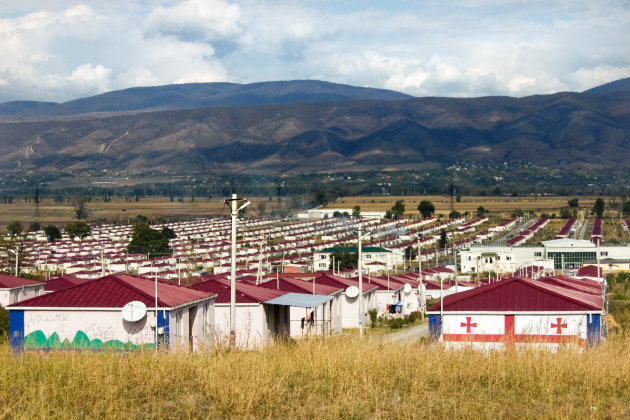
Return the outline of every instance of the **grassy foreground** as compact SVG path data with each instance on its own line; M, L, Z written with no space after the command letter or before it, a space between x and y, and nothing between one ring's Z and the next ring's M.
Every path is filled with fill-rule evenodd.
M563 350L556 354L531 351L513 351L486 354L470 351L447 351L428 344L392 345L369 339L362 343L355 337L343 336L324 341L311 340L249 352L220 352L209 355L129 354L56 353L47 355L27 354L22 357L12 357L6 344L0 345L0 418L226 418L306 418L473 418L484 417L521 418L526 417L613 418L630 416L630 358L627 354L630 338L611 339L600 347L581 351Z

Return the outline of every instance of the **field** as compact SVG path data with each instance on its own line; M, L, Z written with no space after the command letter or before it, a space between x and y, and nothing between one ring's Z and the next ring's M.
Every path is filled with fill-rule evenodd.
M98 201L85 202L89 222L105 222L127 224L140 214L153 219L159 218L168 221L193 219L201 217L228 216L230 211L223 202L224 197L216 197L211 200L199 197L193 201L188 197L182 202L163 197L141 198L138 202L133 199L115 198L108 202ZM567 200L572 197L534 197L473 197L463 196L460 202L454 202L454 209L463 213L467 211L474 215L480 206L487 210L491 216L509 217L515 208L538 215L542 213L559 214L560 208L567 206ZM36 220L43 226L50 224L62 225L76 220L74 205L68 202L55 203L53 199L43 199L39 207L39 217L35 217L35 203L16 200L11 204L0 203L0 230L6 230L6 225L17 219L26 227ZM340 198L325 207L332 208L351 208L358 204L363 211L385 211L390 209L397 200L404 200L407 216L411 218L418 216L417 207L421 200L428 200L434 203L437 214L447 216L450 211L450 198L446 196L394 196L380 197L359 196ZM275 200L269 201L268 197L247 197L253 203L247 209L246 213L251 216L258 216L261 208L266 215L281 208L291 200L283 197L281 205ZM590 214L590 209L597 197L586 197L579 197L581 212L588 218ZM605 232L615 238L624 238L624 232L605 226Z
M224 198L218 197L212 200L201 198L191 201L189 197L182 202L175 200L171 202L169 198L159 197L157 198L143 198L138 201L133 200L127 201L123 198L113 198L110 202L94 201L85 203L89 221L106 221L114 223L128 224L139 214L152 218L161 218L165 220L182 220L223 215L228 217L231 210L223 203ZM50 224L62 225L66 223L76 221L75 209L72 203L55 203L53 199L44 199L39 205L39 217L35 217L35 205L31 202L26 203L21 200L15 200L10 204L0 204L0 229L4 230L11 221L18 220L26 227L36 220L43 226ZM247 214L258 216L258 203L265 202L266 212L272 212L277 206L275 201L269 202L267 197L247 197L253 203L247 209Z
M454 202L454 209L462 213L467 211L474 214L480 206L494 214L508 217L514 209L520 209L525 212L529 211L538 214L545 212L549 214L559 213L560 208L567 207L567 201L573 197L550 196L530 197L492 196L462 196L460 202ZM351 208L357 205L364 211L382 211L389 210L397 200L403 200L406 208L406 213L417 214L418 203L423 200L429 200L434 204L437 214L449 215L450 209L450 197L446 196L394 196L380 197L358 196L356 197L344 197L328 205L329 208ZM598 197L592 196L579 196L580 208L590 210Z
M598 347L581 351L565 349L555 354L542 351L511 351L487 354L470 351L446 351L434 345L423 343L402 345L386 344L376 339L359 340L345 334L327 341L311 340L273 346L261 351L220 352L206 355L57 353L44 355L29 353L21 357L12 357L6 344L0 345L0 401L0 418L227 418L587 418L616 418L630 416L630 358L626 357L629 338L612 339Z

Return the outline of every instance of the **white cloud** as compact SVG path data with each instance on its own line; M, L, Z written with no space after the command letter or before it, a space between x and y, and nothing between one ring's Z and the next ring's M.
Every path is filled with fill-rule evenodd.
M184 41L214 41L236 36L241 33L240 20L240 7L236 4L231 4L222 0L189 0L171 7L159 7L148 15L146 26L146 32L148 36L172 36Z
M518 96L567 90L581 91L601 83L630 76L630 43L626 42L630 19L630 7L614 0L534 0L527 2L488 0L472 3L467 1L372 3L268 0L263 3L253 0L205 0L83 1L5 0L0 7L0 102L13 99L64 100L132 86L189 82L227 81L248 82L305 78L316 78L355 85L390 88L416 95L471 96L504 94Z

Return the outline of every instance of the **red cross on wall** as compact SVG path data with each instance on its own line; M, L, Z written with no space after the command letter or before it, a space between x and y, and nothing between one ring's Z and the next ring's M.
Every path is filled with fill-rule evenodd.
M466 327L466 333L471 333L471 327L477 328L477 323L471 323L471 317L466 317L467 322L466 323L462 322L461 325L461 327Z
M562 323L562 318L556 318L556 323L555 325L552 321L551 328L556 328L556 334L561 334L562 332L562 328L567 328L567 324L566 323Z

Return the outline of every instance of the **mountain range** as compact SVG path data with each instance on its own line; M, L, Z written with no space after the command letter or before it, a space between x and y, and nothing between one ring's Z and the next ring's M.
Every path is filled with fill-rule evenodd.
M416 98L393 91L349 86L317 81L266 82L247 85L224 83L173 85L122 90L59 104L38 102L11 102L0 104L0 172L38 171L45 172L100 169L138 171L164 170L173 173L284 173L411 169L462 162L530 162L535 165L587 165L591 167L630 166L630 79L623 79L579 93L570 92L522 97L442 98L438 97Z

